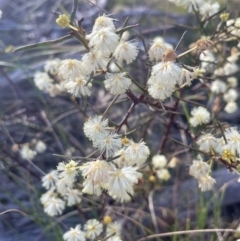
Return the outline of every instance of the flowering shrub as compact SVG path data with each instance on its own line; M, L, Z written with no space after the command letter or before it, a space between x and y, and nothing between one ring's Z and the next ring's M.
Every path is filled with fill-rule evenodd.
M184 34L175 47L159 36L152 40L146 39L140 34L138 38L130 39L131 31L135 31L136 25L127 25L127 20L121 28L116 27L118 21L113 15L101 14L96 18L91 32L87 32L81 25L81 21L76 24L74 13L70 16L63 14L57 15L56 23L63 28L69 28L72 37L77 39L87 51L77 59L55 59L46 61L43 72L35 72L34 81L37 88L52 97L72 96L76 100L81 99L86 102L89 109L85 108L86 121L82 127L84 135L91 143L91 153L88 149L88 155L68 158L68 155L61 155L66 160L59 163L55 170L51 170L42 177L42 186L47 190L40 198L45 213L51 216L61 215L68 206L80 207L85 198L101 204L101 216L97 219L90 218L84 223L78 224L63 234L63 239L67 241L98 240L122 241L122 228L123 222L119 219L113 220L106 204L106 198L122 205L134 200L141 208L137 198L141 190L141 185L150 185L145 191L150 193L171 179L172 171L182 161L173 150L185 149L191 151L192 162L189 168L185 168L188 173L195 178L202 192L214 190L216 181L211 175L215 163L219 163L231 172L240 173L240 133L237 127L221 123L219 116L220 112L228 115L238 111L238 83L237 74L239 70L238 62L240 33L239 28L239 19L230 19L229 13L221 9L219 2L208 0L203 1L169 0L175 4L184 7L191 13L195 13L199 22L197 28L202 36L190 45L188 50L181 52L179 47L185 39ZM20 153L22 158L32 160L36 154L44 152L47 147L42 141L34 140L21 146ZM112 98L97 110L88 100L97 93L101 87ZM135 62L141 62L149 74L144 81L136 79L132 70ZM156 132L158 139L153 141L159 143L156 149L151 142L151 129L155 120L161 123L161 134ZM127 101L128 109L125 113L121 112L118 118L110 120L112 111L119 111L118 104ZM185 140L172 138L171 133L173 125L186 136ZM140 106L144 106L145 115L139 118L135 110ZM97 88L96 82L101 84ZM152 216L155 221L154 210ZM213 31L210 25L215 26Z

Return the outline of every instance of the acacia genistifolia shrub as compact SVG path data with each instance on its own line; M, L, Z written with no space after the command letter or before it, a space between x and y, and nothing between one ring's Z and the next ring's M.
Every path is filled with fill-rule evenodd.
M64 95L71 95L75 98L85 100L93 95L102 88L111 95L112 99L94 115L85 108L86 121L82 127L85 135L92 144L92 152L86 156L67 159L59 163L55 169L42 177L42 184L47 190L41 197L41 202L46 213L51 216L60 216L68 205L78 209L87 208L87 203L93 202L101 215L90 218L84 223L78 223L63 235L63 239L67 241L102 240L113 241L124 240L122 229L123 222L109 206L106 200L113 199L115 203L123 206L135 199L134 206L141 208L141 199L137 198L143 186L146 197L171 177L171 172L182 159L171 155L174 151L167 147L172 143L179 148L188 150L192 157L192 165L185 170L197 180L202 193L214 189L216 181L211 175L213 164L218 163L235 174L240 172L240 133L237 127L221 123L219 119L219 113L223 112L227 115L237 111L238 85L237 74L239 70L238 60L240 44L240 19L230 19L229 14L225 9L221 10L218 1L198 0L193 1L171 0L171 2L186 8L196 16L198 23L195 29L201 37L191 44L188 50L180 52L179 47L185 40L184 33L176 47L166 42L161 36L149 41L140 34L138 39L129 40L132 31L136 31L136 25L127 26L127 20L121 28L116 28L117 20L113 14L102 13L96 18L91 32L87 32L81 25L81 20L76 25L75 10L71 15L61 14L57 16L56 23L63 28L69 28L72 38L76 38L86 51L79 59L61 59L46 60L44 71L35 73L34 80L36 87L53 97ZM163 134L158 136L159 149L152 149L147 140L151 139L151 124L160 114ZM137 80L130 72L134 62L141 62L149 73L145 82ZM122 110L120 123L116 123L108 117L110 112L119 111L118 104L122 101L129 102L129 107L125 114ZM170 131L173 125L186 134L188 138L187 143L170 137ZM23 158L33 159L37 152L31 144L22 146L21 154ZM134 126L130 123L136 114L135 109L139 105L147 106L147 115L134 121ZM147 230L148 236L151 232L156 238L162 235L156 233L158 223L152 206L151 215L155 230ZM152 238L132 232L132 240L143 240ZM94 88L95 79L101 79L101 84ZM145 132L138 140L136 133ZM180 119L185 121L184 126L178 124ZM142 224L136 221L135 225L142 228ZM211 105L207 104L210 97L213 101ZM83 204L83 200L91 200Z

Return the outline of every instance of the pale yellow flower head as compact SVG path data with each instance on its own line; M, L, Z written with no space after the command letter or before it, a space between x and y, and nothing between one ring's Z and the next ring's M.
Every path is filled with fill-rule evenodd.
M56 20L56 22L60 27L65 28L69 26L70 25L70 21L69 17L65 14L63 14L59 15L59 16Z

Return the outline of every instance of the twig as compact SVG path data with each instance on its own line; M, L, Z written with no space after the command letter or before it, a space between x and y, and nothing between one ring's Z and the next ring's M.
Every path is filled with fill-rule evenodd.
M64 153L64 149L60 141L53 128L52 125L48 119L45 112L43 111L41 111L40 114L43 119L47 125L50 129L56 142L57 143L59 148L62 152L63 153Z
M170 137L168 137L168 138L182 146L189 149L193 150L197 152L199 152L205 155L212 156L214 156L209 153L206 153L198 149L196 149L190 146L188 146Z
M127 123L127 120L129 116L132 112L136 104L134 103L132 103L132 104L124 117L120 123L117 128L117 132L119 132L122 126Z
M155 233L159 233L159 231L156 217L154 209L153 200L153 198L154 190L151 190L148 196L149 208L151 215L152 220L153 222Z
M66 159L77 159L87 161L91 161L95 158L90 158L78 156L73 156L63 155L57 154L53 154L51 155Z
M18 156L13 156L6 150L0 147L3 153L4 152L6 154L8 154L6 155L12 159L10 160L12 160L16 161L19 166L20 166L28 172L39 181L42 179L34 172L30 169L25 166L19 159Z
M226 145L228 143L223 129L222 126L219 121L217 117L218 116L215 117L218 125L220 129L222 135L224 139Z
M17 212L23 215L24 216L29 216L27 214L17 209L10 209L5 211L4 211L0 213L0 216L10 212Z
M72 34L71 36L70 34L65 36L54 40L50 40L34 44L23 46L20 47L15 49L14 50L13 52L23 51L24 50L28 50L33 48L46 46L54 44L60 43L67 40L72 38Z
M78 0L74 0L73 7L71 13L71 17L70 18L72 23L73 23L76 13L78 5Z
M169 121L167 125L167 129L162 140L160 144L159 151L160 154L164 148L168 138L168 136L170 132L171 127L174 119L175 115L176 114L172 113L171 112ZM179 99L176 100L173 110L174 108L174 111L176 111L178 107L179 103ZM180 95L181 97L181 94Z
M121 95L116 95L109 105L106 109L102 116L102 121L105 117L106 118L107 113L108 113L111 108L115 103L119 97Z
M184 37L187 32L188 31L184 31L184 32L181 37L176 46L174 50L176 52L180 45Z
M174 94L174 98L179 99L180 100L194 105L199 106L205 107L205 106L197 102L192 101L190 100L184 99L175 95Z
M158 234L151 235L137 240L138 241L142 241L152 239L159 237L164 237L169 236L180 235L191 234L202 233L225 232L229 232L234 233L239 232L238 230L234 229L201 229L197 230L190 230L180 231L170 232Z

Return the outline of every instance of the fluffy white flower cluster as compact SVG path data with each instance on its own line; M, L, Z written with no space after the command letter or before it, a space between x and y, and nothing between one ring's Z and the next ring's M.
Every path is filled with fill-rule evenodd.
M101 59L101 56L109 57L112 53L116 60L120 65L124 60L128 64L132 62L136 59L138 52L138 48L137 50L136 44L122 40L119 42L120 38L116 31L114 24L114 19L110 18L104 15L97 18L93 27L92 33L86 36L86 38L89 42L88 45L90 49L90 52L97 53Z
M60 59L52 59L54 60L49 60L45 62L44 68L45 72L36 72L34 75L34 82L38 89L44 92L49 94L52 97L54 97L60 94L65 91L64 85L62 79L57 77L57 73L60 63Z
M202 135L198 138L197 143L199 145L199 149L202 151L207 152L211 152L209 151L214 150L216 151L219 145L219 140L212 135L211 133L207 133Z
M94 161L88 162L78 167L82 173L82 175L85 179L83 184L83 188L82 192L96 195L100 195L103 189L108 191L109 195L116 199L120 201L120 202L129 201L134 194L133 185L138 183L138 179L142 177L141 173L137 171L138 167L128 166L119 167L111 163L107 162L103 160L98 160Z
M213 154L220 154L221 158L224 162L229 163L232 167L236 167L232 170L239 173L239 169L237 160L240 156L240 133L237 127L232 127L225 129L223 137L217 138L210 133L206 134L202 134L197 141L200 150L206 152L210 152ZM190 168L189 174L193 176L199 180L199 186L203 191L210 190L212 186L215 182L209 175L210 171L210 168L208 164L202 161L200 156L197 161L193 161L193 165ZM203 179L202 176L206 176Z
M199 186L199 187L203 192L208 191L212 189L214 184L216 183L215 179L214 179L209 175L211 171L211 169L208 163L204 162L203 161L200 155L199 157L198 155L197 160L193 160L193 164L190 166L189 170L189 174L191 175L198 180Z
M81 192L78 188L74 188L74 182L78 173L78 163L72 160L67 163L60 162L57 168L59 170L54 170L43 176L42 180L42 184L48 191L44 194L43 194L41 198L41 202L44 206L44 210L47 214L51 216L55 216L62 213L66 206L72 206L77 204L81 202Z
M125 77L126 73L124 72L122 73L117 73L113 74L107 73L105 77L106 77L106 80L104 82L105 88L110 91L111 94L115 95L124 94L129 88L131 84L131 80L129 78Z
M150 153L149 149L143 141L136 143L130 140L126 141L125 137L125 145L122 149L122 140L118 134L109 131L108 120L102 119L102 116L96 116L89 119L84 125L84 133L93 142L93 146L99 149L101 153L101 155L107 158L114 156L117 158L112 162L108 162L104 160L99 160L89 161L80 165L76 162L72 160L67 163L61 162L56 169L59 171L53 171L42 178L43 185L48 191L41 199L45 212L52 216L62 213L67 202L68 207L74 205L81 201L81 193L78 189L74 189L74 183L79 171L84 178L84 179L82 192L99 196L102 192L102 190L106 190L113 198L120 201L120 202L129 201L134 194L133 186L138 183L138 179L142 177L142 175L138 170L145 162Z
M99 70L107 71L107 67L111 59L111 54L120 65L125 61L127 65L132 62L137 58L138 50L135 43L127 42L123 40L121 42L119 36L116 32L116 29L114 25L114 19L104 15L98 17L95 21L91 34L85 36L89 48L89 52L83 55L81 61L73 59L69 59L62 61L57 72L64 80L64 85L67 91L77 97L86 96L90 96L92 84L90 83L91 79L91 73L95 74ZM107 73L105 82L104 83L107 90L114 95L123 94L130 87L131 81L130 79L125 77L126 73L117 73L115 74Z
M190 124L194 127L198 126L199 125L206 124L210 122L210 114L206 108L199 106L201 107L195 107L191 112L191 116L189 120Z
M145 163L150 153L150 151L148 147L146 146L145 142L141 140L139 143L133 142L135 141L129 140L127 138L127 143L125 143L123 148L120 151L116 152L115 156L119 158L114 159L114 163L116 163L118 167L131 166L135 165L138 167L142 167Z
M90 81L88 81L90 77L90 70L89 70L84 62L73 59L66 59L68 60L61 61L58 71L58 73L64 81L64 86L67 91L77 97L85 96L89 96L91 93L90 89L92 85L91 83L87 83Z
M175 89L175 86L178 79L179 81L182 71L182 69L173 62L169 61L167 62L161 62L153 66L152 70L151 75L148 81L148 91L151 96L156 99L158 99L162 101L171 96Z
M188 9L189 12L198 11L199 11L200 14L203 15L211 16L215 14L219 11L220 6L218 2L217 1L209 0L169 0L169 1L174 3L175 4L183 7Z
M113 156L115 152L117 152L122 146L121 136L113 132L109 131L110 128L108 126L108 120L103 118L102 116L93 116L95 117L90 117L88 121L84 123L84 132L86 136L87 137L93 142L93 146L100 150L101 154L103 154L108 158Z
M109 237L111 237L103 240L110 241L122 241L121 236L120 238L121 232L121 223L116 221L108 224L107 224L105 228L102 223L95 219L89 219L84 225L83 230L81 230L81 226L80 224L78 225L74 228L70 228L70 230L64 233L63 238L66 241L77 241L94 240L101 235L102 236Z
M218 138L214 137L211 133L204 134L199 137L197 141L200 150L206 152L212 152L212 151L221 155L223 156L221 157L227 161L232 161L236 160L236 157L240 157L240 134L237 127L231 127L226 129L225 128L224 135L227 141L225 141L223 136L222 136Z
M152 157L152 163L154 170L155 172L156 170L156 174L159 179L165 181L169 180L171 176L167 168L166 169L167 163L167 158L163 155L161 155L157 154Z
M113 132L109 131L110 127L108 127L108 119L104 120L101 115L90 118L84 125L84 133L93 142L93 146L99 149L102 155L107 158L115 156L113 163L108 162L104 160L98 160L85 163L79 167L85 179L83 185L83 192L90 194L100 195L103 189L107 190L110 196L122 202L130 200L134 192L133 185L137 183L139 178L143 175L136 170L143 165L150 153L149 149L143 141L136 143L130 140L126 142L124 147L122 149L122 141L121 136Z
M163 55L167 49L173 49L173 46L170 44L164 41L165 40L161 37L158 37L154 38L150 48L148 52L150 60L150 61L154 62L158 62L162 60L163 56Z
M227 143L224 142L222 146L222 153L225 150L227 150L231 152L234 156L236 156L240 157L240 135L239 131L237 127L229 127L231 128L227 128L224 132L225 138L226 136Z
M43 141L39 140L38 141L34 140L32 142L23 144L20 150L20 154L23 159L33 160L38 153L42 153L47 149L46 145Z
M159 42L154 42L149 51L150 59L158 61L163 58L163 60L152 67L151 75L147 82L149 94L154 98L162 101L171 96L175 89L176 84L182 86L183 84L190 85L192 80L197 77L196 68L188 66L190 70L181 67L175 63L177 56L172 48L167 48L167 44L163 43L159 43Z

